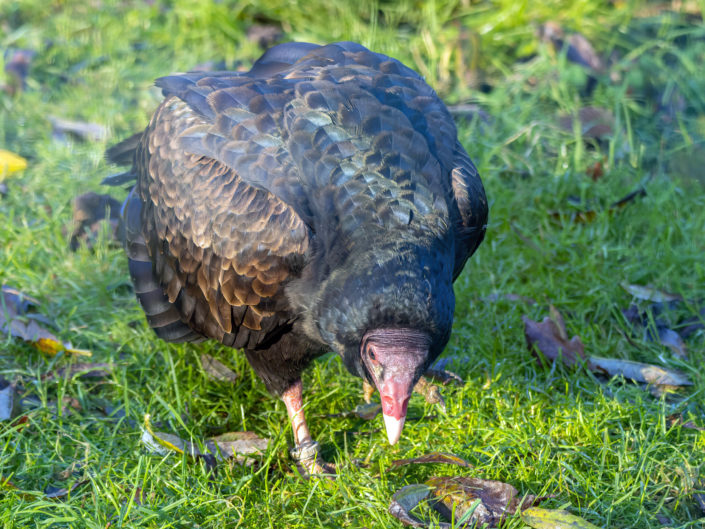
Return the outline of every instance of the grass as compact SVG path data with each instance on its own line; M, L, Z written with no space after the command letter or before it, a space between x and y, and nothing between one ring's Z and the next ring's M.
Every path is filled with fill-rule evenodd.
M13 96L0 92L0 147L27 157L29 169L8 179L8 193L0 201L0 280L42 300L42 311L57 323L59 336L93 352L93 360L118 364L110 378L42 380L42 375L76 360L61 356L49 359L27 344L7 338L0 349L0 374L21 383L25 396L41 404L25 411L25 426L0 425L0 474L27 493L5 490L0 498L0 521L8 527L402 527L386 513L392 493L406 484L461 471L440 466L389 469L391 460L437 450L454 452L475 465L467 474L510 482L523 493L557 495L545 505L566 508L601 527L701 527L704 518L693 497L699 475L705 473L705 433L668 423L667 417L677 412L701 427L705 424L704 332L689 337L690 360L677 360L662 345L631 338L621 311L632 301L619 282L650 284L683 294L687 301L666 314L674 321L697 314L705 298L705 178L705 31L702 24L703 3L681 3L690 13L663 13L663 6L641 1L514 2L510 1L325 1L215 2L20 0L0 5L0 45L36 50L25 90ZM341 470L335 482L299 479L287 454L291 438L283 404L268 395L239 352L212 344L176 347L159 342L149 329L129 287L125 258L104 233L95 249L68 250L72 197L88 190L102 191L99 181L114 170L101 158L106 145L143 127L160 99L152 79L211 60L223 60L230 69L249 64L261 51L246 36L247 27L263 21L282 26L286 39L320 42L351 39L394 56L422 72L448 103L474 101L489 117L458 121L460 138L479 167L492 205L487 240L456 283L457 303L454 333L445 354L460 357L454 368L466 381L463 387L445 390L447 414L412 398L410 416L439 415L434 420L409 421L397 446L387 447L380 421L325 417L361 403L361 386L333 356L324 357L305 374L307 412L313 433ZM590 354L634 359L682 369L695 384L676 398L656 398L639 386L619 380L601 381L586 372L539 368L525 347L521 315L541 319L550 301L565 314L569 333L580 335ZM271 449L258 467L221 464L215 477L202 465L182 457L149 455L139 440L145 412L165 430L198 440L223 431L247 429L272 438ZM588 96L586 71L538 39L537 28L549 19L584 33L603 57L615 57ZM582 140L579 127L561 128L558 119L591 104L614 114L613 134L603 140ZM54 140L48 115L97 122L110 130L108 143ZM201 351L216 355L241 374L236 385L210 381L198 365ZM551 212L576 210L567 199L574 194L598 211L592 223L556 222ZM64 486L82 478L89 482L63 501L47 500L41 492L49 485ZM604 207L643 183L648 193L615 214ZM501 298L488 302L491 294L517 294L538 300L534 306ZM585 173L598 161L605 166L605 175L595 183ZM66 482L58 474L78 460L84 465ZM354 459L369 461L370 468L356 468ZM69 397L76 408L55 405ZM517 516L506 527L524 527Z

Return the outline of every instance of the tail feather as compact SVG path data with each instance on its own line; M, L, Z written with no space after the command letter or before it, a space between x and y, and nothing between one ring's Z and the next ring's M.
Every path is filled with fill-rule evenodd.
M149 325L161 339L171 342L197 342L205 339L202 335L192 330L187 324L182 321L176 306L170 302L155 274L145 241L141 233L141 201L134 188L128 196L123 207L122 218L124 225L125 239L124 243L128 259L128 267L137 297L146 315Z
M129 165L133 164L135 151L144 132L140 132L136 133L106 150L105 156L108 161L117 165Z

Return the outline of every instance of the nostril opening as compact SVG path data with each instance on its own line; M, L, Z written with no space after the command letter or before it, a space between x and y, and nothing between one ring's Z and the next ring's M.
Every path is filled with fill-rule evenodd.
M395 403L393 398L389 396L383 396L382 399L382 403L383 413L387 414L391 414L393 410L394 406Z

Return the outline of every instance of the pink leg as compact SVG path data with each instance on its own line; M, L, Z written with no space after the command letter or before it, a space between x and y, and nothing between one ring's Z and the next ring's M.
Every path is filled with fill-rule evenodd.
M291 454L297 462L302 473L313 474L335 474L334 466L322 460L318 455L318 444L312 438L307 424L305 418L303 408L303 387L300 379L289 388L282 394L282 398L285 404L292 427L294 437L295 447Z
M304 443L313 442L305 418L303 408L303 387L300 379L289 388L282 394L282 398L286 406L289 418L292 426L294 437L294 442L297 447Z

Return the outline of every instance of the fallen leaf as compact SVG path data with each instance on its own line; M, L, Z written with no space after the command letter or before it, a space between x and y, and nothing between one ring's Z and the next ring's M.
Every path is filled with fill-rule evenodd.
M200 357L201 364L204 371L208 376L212 380L234 383L238 379L238 374L233 371L218 360L207 354L203 353Z
M666 422L669 427L678 426L685 429L690 429L698 431L705 431L705 427L697 426L692 420L686 421L681 414L673 414L666 417Z
M470 468L473 466L463 459L451 453L437 452L431 452L431 453L412 458L402 459L395 460L391 462L392 467L396 467L413 464L419 464L440 463L456 465L463 467Z
M567 132L572 133L577 126L583 138L589 138L600 139L613 135L615 119L613 113L608 109L596 107L583 107L578 110L577 115L565 115L559 117L559 126Z
M381 403L371 402L370 403L360 404L353 410L353 414L359 418L366 420L372 420L382 411L382 407Z
M683 338L687 338L698 331L698 330L705 329L705 307L699 310L699 314L688 319L682 322L683 327L679 331L679 335Z
M683 299L681 295L659 290L649 285L646 286L629 284L625 282L621 282L620 285L622 288L633 296L638 299L656 302L668 302L677 300L680 301Z
M88 248L92 248L96 241L102 222L107 221L110 225L114 240L119 240L119 223L121 207L121 203L111 196L106 194L99 194L91 192L77 196L73 201L73 229L70 240L70 248L75 252L83 241Z
M458 526L466 523L473 526L481 526L486 523L491 527L499 527L507 516L511 516L518 510L522 510L544 499L529 495L522 499L519 498L517 489L511 485L499 481L465 477L433 477L424 483L431 488L430 495L435 501L433 506L441 515L450 520L454 517Z
M623 309L622 312L625 318L631 325L635 331L643 332L645 340L652 341L657 341L670 348L674 355L683 359L687 359L688 355L687 347L680 334L669 327L666 321L655 316L665 307L664 302L657 302L651 304L646 311L641 311L636 304L631 304L628 309ZM665 302L669 305L679 302L677 300Z
M578 336L573 336L571 340L567 340L567 335L562 318L557 322L546 316L541 323L535 322L526 316L522 316L525 325L524 332L529 349L533 350L534 346L550 361L554 361L559 358L568 366L573 366L580 360L585 359L584 346Z
M597 54L593 47L586 37L579 33L573 33L566 37L564 30L556 22L549 21L542 26L539 31L539 35L542 40L550 42L553 46L556 52L566 52L566 60L585 67L597 73L602 73L605 69L603 61Z
M53 356L60 352L84 356L92 356L91 351L76 349L69 343L62 343L49 331L39 325L36 319L29 319L29 315L25 315L25 311L36 301L26 296L22 297L21 293L15 289L4 285L0 293L0 332L29 342L41 351ZM27 300L27 304L23 303L23 299Z
M429 527L429 523L425 522L410 513L411 511L423 502L427 500L430 494L430 487L422 484L412 484L404 487L395 493L392 498L389 509L389 513L405 525L413 527ZM441 529L449 529L452 524L441 522L437 525Z
M627 360L604 358L592 356L588 360L588 368L593 372L605 374L609 376L617 376L621 375L634 381L652 384L676 386L689 386L693 384L684 374L677 371L639 362Z
M13 173L24 170L27 166L27 160L24 158L16 154L6 150L0 149L0 181L4 179L7 176Z
M145 430L141 439L150 451L165 455L171 452L188 455L193 458L204 458L219 461L226 459L234 459L242 464L249 457L262 455L268 447L269 440L261 438L252 432L232 432L210 439L203 443L204 449L199 448L198 444L184 440L173 434L152 431L150 417L147 413L144 419Z
M670 348L674 355L682 359L687 359L688 355L687 348L681 336L675 331L666 327L659 327L658 330L659 339L662 344Z
M53 135L55 139L65 140L67 134L84 141L101 141L107 138L108 133L106 128L99 124L80 121L69 120L53 116L49 116L49 121L53 128Z
M10 76L10 83L6 86L2 87L8 94L13 95L25 89L26 87L26 80L32 60L36 56L36 52L32 50L22 49L17 49L8 53L5 64L5 72Z
M60 499L70 495L73 491L89 482L87 480L78 481L68 488L63 487L61 488L52 486L48 486L44 491L46 498L53 499Z
M5 382L6 386L0 390L0 421L7 421L12 419L18 414L19 408L15 398L15 384L11 384Z
M564 510L553 510L536 507L530 507L521 513L522 521L535 529L599 529L599 528L583 519Z

